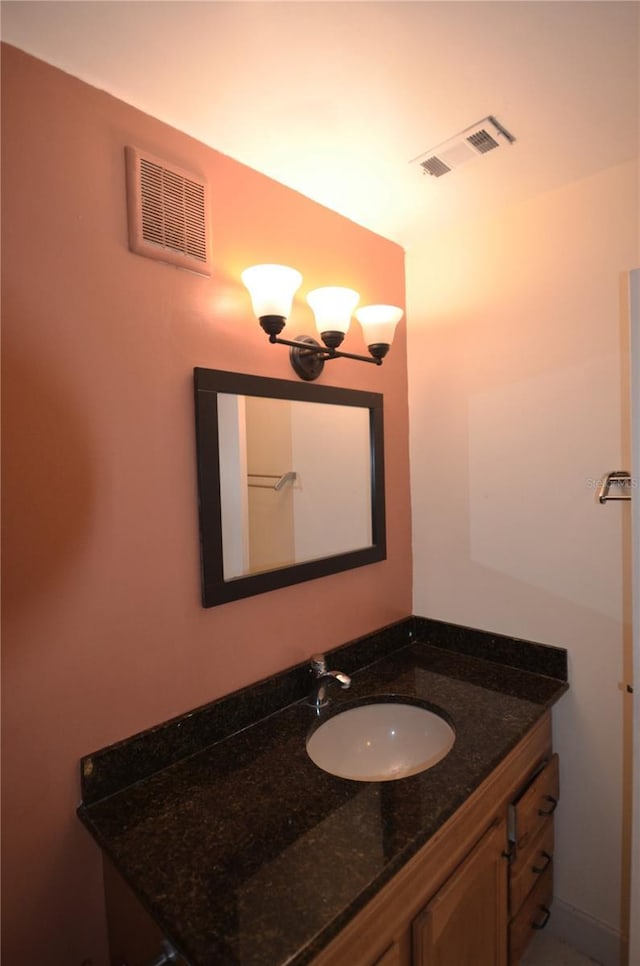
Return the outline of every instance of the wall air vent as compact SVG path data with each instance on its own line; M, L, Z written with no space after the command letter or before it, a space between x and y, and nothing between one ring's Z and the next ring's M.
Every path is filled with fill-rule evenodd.
M489 116L442 144L420 155L411 162L419 165L423 172L439 178L469 160L488 153L506 144L514 144L515 138L494 117Z
M211 272L209 249L209 208L207 184L201 177L132 147L127 147L125 151L126 161L129 235L129 247L133 252L208 276Z

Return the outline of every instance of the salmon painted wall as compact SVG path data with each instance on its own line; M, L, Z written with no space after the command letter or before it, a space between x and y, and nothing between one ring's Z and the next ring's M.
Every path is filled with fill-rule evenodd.
M194 365L293 379L286 349L270 347L252 314L238 273L251 263L271 261L294 265L305 276L301 295L317 285L342 284L359 289L363 300L404 304L404 258L399 247L72 77L5 45L2 60L3 181L4 551L4 966L103 966L105 955L99 852L74 815L79 796L79 756L289 666L412 612L405 325L382 369L345 360L325 368L323 383L384 392L389 556L385 562L208 610L200 606L192 373ZM124 150L130 143L208 177L212 191L214 277L207 279L134 255L127 248ZM295 302L290 333L313 332L311 314L302 298ZM365 352L358 330L348 336L351 349Z

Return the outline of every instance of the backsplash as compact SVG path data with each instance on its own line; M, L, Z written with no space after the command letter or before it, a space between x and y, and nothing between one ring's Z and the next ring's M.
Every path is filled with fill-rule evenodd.
M205 748L302 699L309 693L311 682L310 665L306 662L253 684L82 758L81 765L81 788L83 804L89 805L200 751ZM410 643L422 643L478 659L563 681L567 681L567 655L566 650L421 617L412 616L347 643L327 653L329 666L350 673L363 668Z
M541 644L494 633L422 617L413 617L416 640L459 653L565 681L568 679L567 660L567 652L564 648Z

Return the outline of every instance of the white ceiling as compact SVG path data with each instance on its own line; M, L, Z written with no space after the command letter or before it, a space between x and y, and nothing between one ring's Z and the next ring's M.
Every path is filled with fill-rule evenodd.
M1 5L3 39L103 89L408 248L453 220L481 215L626 160L638 153L639 4L635 2L575 2L571 0L477 0L362 2L330 0L323 2L202 2L150 0L115 2L5 0ZM490 114L516 135L518 141L435 180L409 161Z

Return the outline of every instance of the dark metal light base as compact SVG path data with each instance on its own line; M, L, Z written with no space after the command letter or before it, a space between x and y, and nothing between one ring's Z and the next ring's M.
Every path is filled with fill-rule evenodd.
M284 316L270 315L264 315L259 318L260 325L263 329L270 337L272 339L279 335L285 325L286 320Z
M331 350L336 350L342 343L344 339L344 333L341 331L328 330L321 333L323 343Z
M324 359L321 353L323 348L316 340L311 337L305 336L298 336L295 341L302 345L290 347L290 361L293 369L300 378L306 381L313 381L321 375L324 367ZM317 353L306 350L301 346L306 345L311 346L318 351Z
M381 361L387 354L389 350L390 346L386 343L375 343L368 346L369 351L373 357L377 360Z

